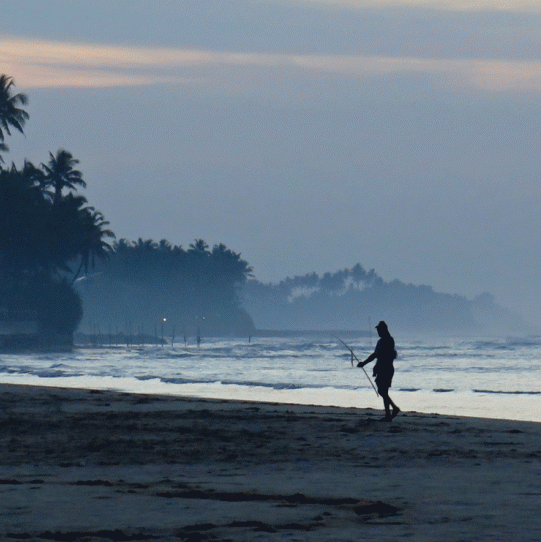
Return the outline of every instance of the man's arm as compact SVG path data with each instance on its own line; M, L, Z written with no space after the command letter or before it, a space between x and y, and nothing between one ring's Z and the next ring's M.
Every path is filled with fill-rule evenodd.
M369 356L363 362L359 362L357 365L357 367L363 367L367 364L377 358L376 353L376 351Z

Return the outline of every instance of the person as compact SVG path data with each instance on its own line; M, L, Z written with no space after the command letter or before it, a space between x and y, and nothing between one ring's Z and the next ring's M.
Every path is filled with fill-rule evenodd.
M385 321L380 321L376 327L377 332L380 337L375 348L374 352L363 361L358 363L356 367L363 367L375 359L378 359L373 369L378 392L384 401L385 414L384 421L390 421L396 417L400 411L399 407L394 403L390 397L388 392L391 385L394 372L393 362L397 355L395 348L395 342L389 331Z

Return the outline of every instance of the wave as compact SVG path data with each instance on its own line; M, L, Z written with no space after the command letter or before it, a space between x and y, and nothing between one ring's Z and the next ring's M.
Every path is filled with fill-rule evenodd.
M416 392L421 391L421 388L398 388L398 391L411 392Z
M509 395L541 395L541 391L510 391L496 390L476 389L471 390L476 393L496 394Z
M473 341L471 344L471 348L477 350L515 351L524 348L541 347L541 338L537 337L510 337L506 339L483 340Z
M319 389L328 388L328 385L308 384L300 384L277 382L245 381L240 380L216 379L192 379L176 377L162 377L155 375L143 375L134 377L140 381L147 381L156 380L166 384L185 385L195 384L206 385L238 386L245 388L262 388L278 390L290 390ZM335 389L357 389L357 386L334 388Z
M77 377L86 376L82 373L73 373L67 374L62 371L34 371L32 372L28 372L27 374L35 376L42 378L52 379L62 377Z
M195 379L188 379L176 377L174 378L161 377L157 375L145 375L141 376L135 376L135 379L139 381L145 381L156 380L164 383L181 385L186 384L214 384L220 381L213 380L203 379L199 380Z

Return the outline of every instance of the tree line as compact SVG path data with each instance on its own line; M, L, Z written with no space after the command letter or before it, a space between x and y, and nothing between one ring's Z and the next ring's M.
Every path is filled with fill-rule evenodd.
M287 278L276 284L260 282L254 279L248 281L242 291L243 305L252 317L257 328L276 330L346 330L369 331L370 322L376 322L383 319L392 323L394 329L410 332L458 333L505 332L519 329L522 324L521 320L506 309L498 305L492 295L484 293L471 300L463 296L436 292L430 286L409 284L396 280L386 282L372 269L367 271L358 263L352 267L320 275L313 273Z
M180 330L192 325L194 318L211 333L249 332L253 327L251 319L240 306L237 289L252 273L247 261L221 243L210 248L204 240L198 239L186 249L163 240L158 242L140 239L134 242L123 239L113 243L115 236L103 214L94 208L78 190L87 186L82 173L78 168L79 161L68 151L61 148L55 153L50 152L48 160L37 165L27 159L21 168L13 164L6 166L4 155L10 150L5 138L14 130L24 134L24 126L29 117L24 108L28 103L27 94L14 92L14 78L0 74L0 320L18 319L22 315L36 315L41 335L71 336L87 312L86 321L105 327L119 329L146 324L150 328L159 319L160 323L166 319Z
M194 336L198 333L208 335L248 335L254 331L252 319L241 306L238 291L252 274L252 269L239 253L232 251L223 244L216 244L211 249L203 239L197 239L186 249L179 245L172 245L165 239L158 242L141 238L136 241L122 239L114 243L107 262L97 264L93 273L82 278L75 283L84 303L85 315L81 328L88 332L105 334L152 335L166 326L165 334L169 337L174 333L179 337L185 335Z
M38 165L26 159L20 168L13 163L7 168L3 155L9 151L6 139L14 129L22 133L29 115L22 107L29 103L25 93L14 93L14 80L10 77L0 74L0 174L0 306L4 319L17 319L21 312L35 315L42 335L70 337L82 318L82 303L72 284L80 273L89 269L98 258L106 258L111 247L107 240L115 237L101 212L89 205L85 197L76 193L78 189L87 187L82 174L77 168L78 160L65 148L49 154L49 160Z
M77 161L65 148L49 154L48 161L37 164L25 159L23 166L6 165L4 157L9 150L6 140L13 130L23 133L29 114L24 110L29 98L23 93L15 93L13 78L0 74L0 321L32 317L38 322L41 335L71 336L82 320L90 332L101 326L102 332L151 333L167 321L169 335L175 328L177 335L197 333L248 335L258 329L365 330L371 317L388 320L402 329L421 331L477 331L488 323L508 326L510 320L520 321L498 306L488 293L470 301L462 296L438 293L428 286L407 284L398 281L386 282L372 269L367 272L359 262L352 267L320 275L310 273L285 279L276 284L264 284L254 278L249 263L221 243L210 248L204 240L198 238L186 249L168 242L145 239L116 241L108 221L77 190L87 187Z

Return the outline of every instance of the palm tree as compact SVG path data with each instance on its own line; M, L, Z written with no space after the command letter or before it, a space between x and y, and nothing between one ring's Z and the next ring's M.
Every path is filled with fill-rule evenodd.
M45 227L46 205L38 185L28 176L13 165L8 169L0 169L0 262L1 272L8 271L14 276L20 276L27 271L33 272L40 267L42 243L41 237Z
M27 105L28 99L25 93L12 94L12 88L14 85L14 79L2 73L0 76L0 143L3 143L5 139L5 134L11 135L10 126L23 133L23 127L26 121L29 117L28 113L17 106L22 105ZM0 149L5 152L10 148L4 143Z
M355 286L359 291L361 282L366 281L367 274L363 267L359 262L351 269L350 275Z
M206 242L202 239L196 239L193 243L189 245L189 249L188 252L192 254L203 254L208 257L208 248L209 248Z
M241 259L241 254L228 249L223 243L214 246L210 255L214 270L217 276L220 276L232 285L237 285L245 283L248 278L253 276L252 273L253 269L249 266L247 262Z
M60 199L56 205L49 204L50 211L47 231L45 236L44 249L52 266L50 273L54 274L60 271L64 273L72 273L69 263L79 256L81 252L80 248L83 243L85 225L84 220L88 202L84 196L70 193L65 197Z
M63 149L59 149L55 156L50 152L50 159L48 164L41 164L46 176L46 184L54 189L53 205L57 205L62 197L62 192L63 188L76 191L78 186L86 187L86 184L82 178L82 173L74 168L80 161L72 157L71 153Z
M5 143L1 143L0 141L0 153L7 152L9 149L9 148ZM0 164L1 164L5 163L1 154L0 155ZM1 169L1 165L0 167Z
M145 240L140 237L137 241L132 243L133 248L140 253L152 252L157 249L158 245L156 242L151 239L147 239Z
M346 268L345 270L334 273L327 272L321 277L319 286L321 291L327 295L331 296L335 293L337 295L343 291L345 287L345 282L348 276L349 272Z
M22 171L22 173L29 183L30 182L33 186L36 186L42 194L47 201L52 201L53 194L48 191L47 182L46 176L42 169L38 168L31 162L25 159Z
M79 267L75 275L73 280L76 279L83 268L87 275L89 268L95 268L95 259L98 258L103 260L108 259L112 249L111 245L106 242L104 238L115 238L115 234L109 229L105 228L109 223L101 212L97 211L92 207L87 207L81 210L80 243L78 250L81 260Z

